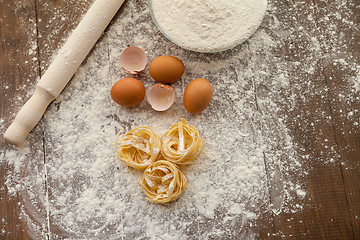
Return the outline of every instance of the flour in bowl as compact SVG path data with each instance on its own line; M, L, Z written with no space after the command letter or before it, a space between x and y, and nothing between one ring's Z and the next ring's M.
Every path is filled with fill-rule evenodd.
M191 50L201 52L213 52L225 50L235 46L241 43L252 35L255 30L259 27L266 12L267 6L267 0L181 0L177 1L159 0L153 0L149 2L153 18L163 32L168 38L182 47Z

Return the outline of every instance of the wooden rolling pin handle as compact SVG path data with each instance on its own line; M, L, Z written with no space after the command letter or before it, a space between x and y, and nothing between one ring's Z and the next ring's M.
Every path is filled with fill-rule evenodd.
M54 100L62 91L92 48L118 10L124 2L124 0L95 0L93 4L79 24L69 37L43 76L38 83L35 93L19 112L14 121L4 135L4 137L7 141L16 145L20 145L32 129L38 123L50 102Z
M4 137L7 141L15 145L21 145L31 130L35 127L42 117L48 105L56 98L46 90L38 86L35 90L33 95L25 104L20 110L17 115L13 122L5 132Z

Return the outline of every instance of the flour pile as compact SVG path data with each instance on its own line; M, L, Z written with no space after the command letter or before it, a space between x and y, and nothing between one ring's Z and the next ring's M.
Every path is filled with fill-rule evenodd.
M299 6L283 9L277 7L275 2L270 4L268 14L261 28L247 41L233 50L215 54L203 54L186 51L172 44L162 36L152 22L147 6L143 1L127 1L122 11L67 87L57 100L50 106L43 119L28 139L29 146L38 146L42 144L38 136L44 131L44 151L29 149L24 153L9 149L0 150L0 164L11 164L15 169L7 173L7 187L10 195L20 194L24 201L22 215L34 238L67 239L212 239L238 237L249 240L258 237L253 230L261 216L302 210L302 205L292 205L292 200L307 197L298 182L306 174L301 165L306 159L294 143L287 125L287 113L297 108L295 93L291 87L294 69L302 65L305 74L312 76L318 56L320 39L313 38L305 29L294 29L287 23L293 18L302 18L297 12ZM161 135L182 117L199 130L204 142L203 152L194 164L185 168L189 182L187 189L180 199L166 206L147 202L137 181L141 176L139 172L131 174L117 158L113 146L115 135L121 127L126 132L138 126L150 126ZM111 86L119 79L130 76L119 68L118 58L121 52L128 45L139 46L146 51L149 60L161 55L175 55L185 63L186 71L182 79L172 85L177 97L173 106L164 113L154 112L146 101L133 109L121 108L112 101L109 94ZM187 83L198 77L206 78L212 83L214 94L212 103L201 115L193 116L187 113L182 104L182 94ZM282 56L276 55L287 41L295 41L295 36L301 34L314 46L307 53L314 61L300 59L296 62L284 61ZM147 89L154 83L146 71L139 78ZM282 10L292 14L278 20Z
M266 12L267 4L267 0L224 0L220 1L214 0L184 1L150 0L150 4L153 18L167 37L184 48L201 52L212 52L224 50L231 48L247 39L259 26Z

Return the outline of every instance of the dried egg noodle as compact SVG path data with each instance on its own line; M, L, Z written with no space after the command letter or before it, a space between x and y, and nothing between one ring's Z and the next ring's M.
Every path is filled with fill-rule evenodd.
M162 141L161 152L164 158L169 161L176 164L181 165L186 165L191 164L194 159L199 156L202 151L203 147L203 142L197 129L187 123L184 119L180 119L181 121L177 124L173 125L162 137Z
M132 167L136 169L143 169L149 166L152 162L156 161L160 153L161 144L160 137L154 133L152 129L148 127L139 127L130 131L124 135L121 139L119 144L118 157L121 160L128 166ZM117 149L117 144L120 131L115 140L115 149Z
M164 160L159 160L148 166L148 167L144 172L143 176L141 180L139 180L141 186L144 192L147 197L146 200L156 203L167 203L176 200L184 191L187 185L187 180L186 176L182 173L178 166L168 161Z

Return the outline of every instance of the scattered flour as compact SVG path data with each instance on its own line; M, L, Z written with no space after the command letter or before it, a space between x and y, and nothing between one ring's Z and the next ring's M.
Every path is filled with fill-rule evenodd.
M262 215L301 211L304 206L291 204L293 199L308 197L305 189L297 183L307 174L302 165L308 160L310 156L301 156L301 148L294 144L291 133L287 125L287 114L294 111L302 101L306 101L297 90L297 78L294 74L294 69L303 69L301 79L309 79L308 85L312 87L311 80L317 68L317 62L337 58L331 47L336 42L325 42L317 37L311 29L296 28L290 24L299 19L313 23L314 13L310 12L308 19L303 19L302 10L306 7L296 3L288 9L270 0L268 12L260 29L247 41L238 47L222 53L208 54L189 52L169 43L153 24L146 4L142 1L127 1L123 9L59 98L50 106L42 121L29 136L27 149L23 152L8 148L0 149L0 165L11 165L6 175L6 185L9 195L19 194L23 199L21 217L27 224L34 239L43 239L45 235L50 239L212 239L239 237L243 239L259 238L252 229ZM204 139L204 152L193 165L185 167L189 182L188 188L178 201L166 206L154 204L146 201L140 187L137 183L140 173L136 171L132 174L117 158L113 146L115 135L121 127L126 131L138 126L150 126L160 133L178 121L181 116L198 129ZM130 76L119 68L118 58L122 50L129 45L137 45L145 50L150 60L165 54L175 55L184 61L187 68L183 78L172 85L177 97L174 105L165 113L154 112L146 101L131 109L118 107L110 98L109 89L118 79ZM185 111L181 99L186 84L196 77L204 77L212 83L214 90L213 100L208 109L200 115L192 116ZM285 61L286 56L273 55L282 49L285 43L292 49L299 37L304 40L295 47L301 48L308 59L299 56L298 61ZM139 78L147 89L154 83L146 70ZM57 14L46 24L63 24L60 10L49 9ZM347 65L349 58L339 63L344 69L357 68L354 63ZM319 56L322 48L329 48L329 56ZM55 27L49 38L49 43L59 31ZM45 56L49 50L46 46L41 50ZM353 26L344 16L345 25ZM336 1L341 7L344 1ZM0 127L1 133L6 129Z
M298 189L296 191L297 195L301 198L304 198L306 196L306 192L302 191L304 190Z

